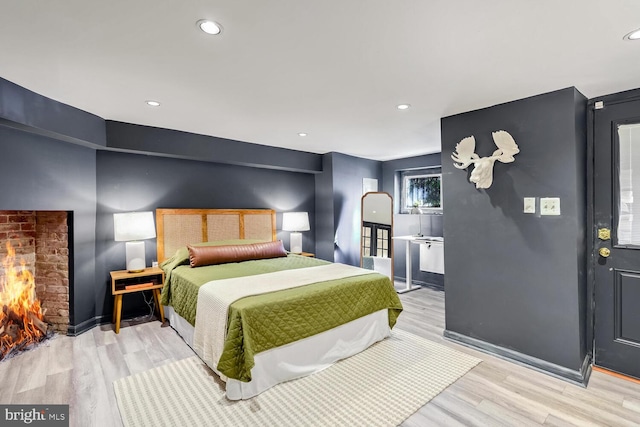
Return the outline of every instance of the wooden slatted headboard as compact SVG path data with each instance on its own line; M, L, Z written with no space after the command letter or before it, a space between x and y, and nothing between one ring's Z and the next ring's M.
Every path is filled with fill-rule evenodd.
M258 239L268 241L276 241L276 215L274 210L266 209L156 209L157 239L157 255L159 263L173 255L177 249L188 244L219 240L240 239Z

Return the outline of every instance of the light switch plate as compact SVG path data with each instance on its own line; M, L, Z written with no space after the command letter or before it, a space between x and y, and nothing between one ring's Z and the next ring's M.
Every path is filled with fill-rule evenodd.
M560 198L556 197L550 197L546 198L540 198L540 215L561 215L560 206Z
M523 212L525 213L529 213L534 214L536 211L536 198L534 197L524 197L524 203Z

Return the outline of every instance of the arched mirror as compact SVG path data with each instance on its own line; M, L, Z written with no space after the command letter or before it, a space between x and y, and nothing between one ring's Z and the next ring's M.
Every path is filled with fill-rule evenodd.
M393 221L393 200L391 195L385 192L369 192L362 196L361 205L361 267L367 269L371 269L386 275L390 278L393 284L393 247L392 243Z

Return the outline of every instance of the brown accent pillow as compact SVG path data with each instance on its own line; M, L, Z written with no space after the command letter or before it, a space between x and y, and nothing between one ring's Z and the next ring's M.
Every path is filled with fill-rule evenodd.
M194 267L227 263L281 257L286 257L287 253L284 248L282 240L281 241L268 242L239 245L207 246L187 246L189 253L190 266Z

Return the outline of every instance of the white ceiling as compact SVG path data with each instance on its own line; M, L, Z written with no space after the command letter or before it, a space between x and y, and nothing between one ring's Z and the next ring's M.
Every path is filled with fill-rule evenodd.
M622 41L625 34L640 27L640 0L631 0L271 0L201 1L185 0L0 0L0 77L41 94L111 120L175 129L249 142L319 153L334 151L380 161L440 151L440 118L574 85L588 98L640 87L640 41ZM196 21L202 18L214 19L225 28L221 36L208 36L196 29ZM147 106L143 101L153 99L163 103L158 109ZM413 108L400 112L395 105L408 102Z

